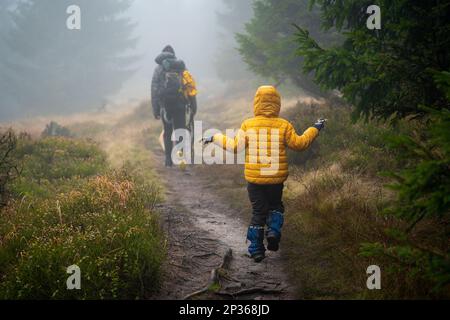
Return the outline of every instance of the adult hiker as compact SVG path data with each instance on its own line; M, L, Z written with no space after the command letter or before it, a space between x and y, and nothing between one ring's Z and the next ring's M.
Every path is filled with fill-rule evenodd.
M241 128L233 140L221 133L202 140L206 144L215 143L228 151L237 153L245 150L245 177L248 183L248 194L253 210L253 215L247 234L247 240L251 242L248 250L251 257L258 263L265 258L264 234L268 244L267 249L271 251L278 251L281 238L281 231L284 221L284 208L282 199L284 184L288 177L288 169L287 148L299 151L307 149L316 138L324 127L326 120L320 120L301 135L297 134L292 124L279 117L281 106L281 97L274 86L262 86L257 91L254 101L254 117L243 122ZM266 225L268 230L264 233Z
M186 68L185 63L181 60L177 59L174 49L168 44L155 60L157 66L153 75L151 89L152 105L154 117L162 120L164 129L163 135L165 154L165 165L170 168L173 164L172 157L173 142L172 137L174 130L187 128L186 120L188 120L188 124L192 124L195 115L197 111L197 101L196 99L197 91L195 82L192 76Z

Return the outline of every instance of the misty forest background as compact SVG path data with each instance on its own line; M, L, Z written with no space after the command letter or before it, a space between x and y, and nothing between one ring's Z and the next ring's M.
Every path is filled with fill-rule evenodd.
M327 128L308 153L290 155L292 174L287 184L286 203L288 213L282 252L292 282L298 288L297 297L311 299L374 298L383 299L450 298L449 216L450 198L450 1L280 0L231 0L190 2L186 0L163 5L151 0L156 12L145 12L138 23L131 12L144 2L112 0L102 1L2 0L0 6L0 118L3 122L26 118L85 113L95 118L99 109L133 93L136 102L148 99L153 60L164 45L172 42L199 82L201 114L212 126L237 126L242 119L234 119L232 114L250 115L251 110L238 99L251 96L258 84L270 82L279 86L286 100L299 100L283 114L301 130L323 115L329 120ZM164 277L162 267L166 253L155 204L161 202L164 193L153 170L148 148L136 148L118 161L110 155L118 151L91 141L107 132L117 134L126 125L135 126L142 121L151 121L150 105L145 101L126 118L111 124L92 120L66 126L50 123L39 137L3 129L0 141L0 298L148 298L154 296ZM57 289L66 280L60 265L70 265L74 255L89 278L82 296ZM383 290L367 292L365 270L369 264L379 264L383 271ZM82 9L82 30L75 32L65 29L66 7L77 3ZM368 30L366 8L373 3L382 7L382 30ZM175 16L177 7L182 9L181 22L171 24L160 17ZM229 191L226 195L238 203L246 203L245 194ZM203 5L214 14L205 18L200 9ZM210 21L214 28L205 28L204 21ZM308 101L300 100L298 96L315 98ZM169 40L166 31L175 36Z

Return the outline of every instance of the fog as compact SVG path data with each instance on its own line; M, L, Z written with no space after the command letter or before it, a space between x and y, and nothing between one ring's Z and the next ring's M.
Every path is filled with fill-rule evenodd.
M135 0L129 14L138 24L135 34L140 38L136 52L141 54L141 59L137 64L137 71L134 75L124 86L117 98L124 101L128 99L141 99L149 96L149 87L153 70L155 66L154 58L159 54L164 46L169 44L173 46L178 57L185 61L188 68L194 75L201 91L210 93L219 91L223 82L218 77L214 63L219 49L219 34L223 31L217 22L217 12L222 12L225 8L221 0L167 0L161 1Z
M0 122L18 118L79 113L95 111L105 106L109 109L131 104L150 98L150 84L153 71L156 66L154 59L168 43L173 46L179 59L183 60L197 81L201 100L210 98L227 86L224 80L219 78L215 64L221 49L228 45L227 51L239 57L238 51L228 48L234 45L232 32L227 32L220 26L217 13L227 11L226 0L135 0L130 2L118 0L1 0L0 8ZM67 30L66 23L68 18L67 7L74 4L81 8L81 30ZM245 68L243 64L231 68Z

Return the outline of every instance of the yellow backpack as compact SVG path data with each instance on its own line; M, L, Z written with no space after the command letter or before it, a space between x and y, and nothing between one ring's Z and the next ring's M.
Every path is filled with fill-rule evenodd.
M196 88L196 84L194 79L190 73L189 71L185 70L183 73L183 82L184 94L186 98L196 96L198 92Z

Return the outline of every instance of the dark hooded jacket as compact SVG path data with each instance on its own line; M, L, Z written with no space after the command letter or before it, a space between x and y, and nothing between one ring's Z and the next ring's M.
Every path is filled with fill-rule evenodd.
M162 52L155 60L158 66L156 68L153 75L151 89L151 95L153 111L155 117L160 115L161 109L163 106L164 101L164 97L162 93L164 82L164 73L163 62L168 59L176 59L175 53L169 52Z

